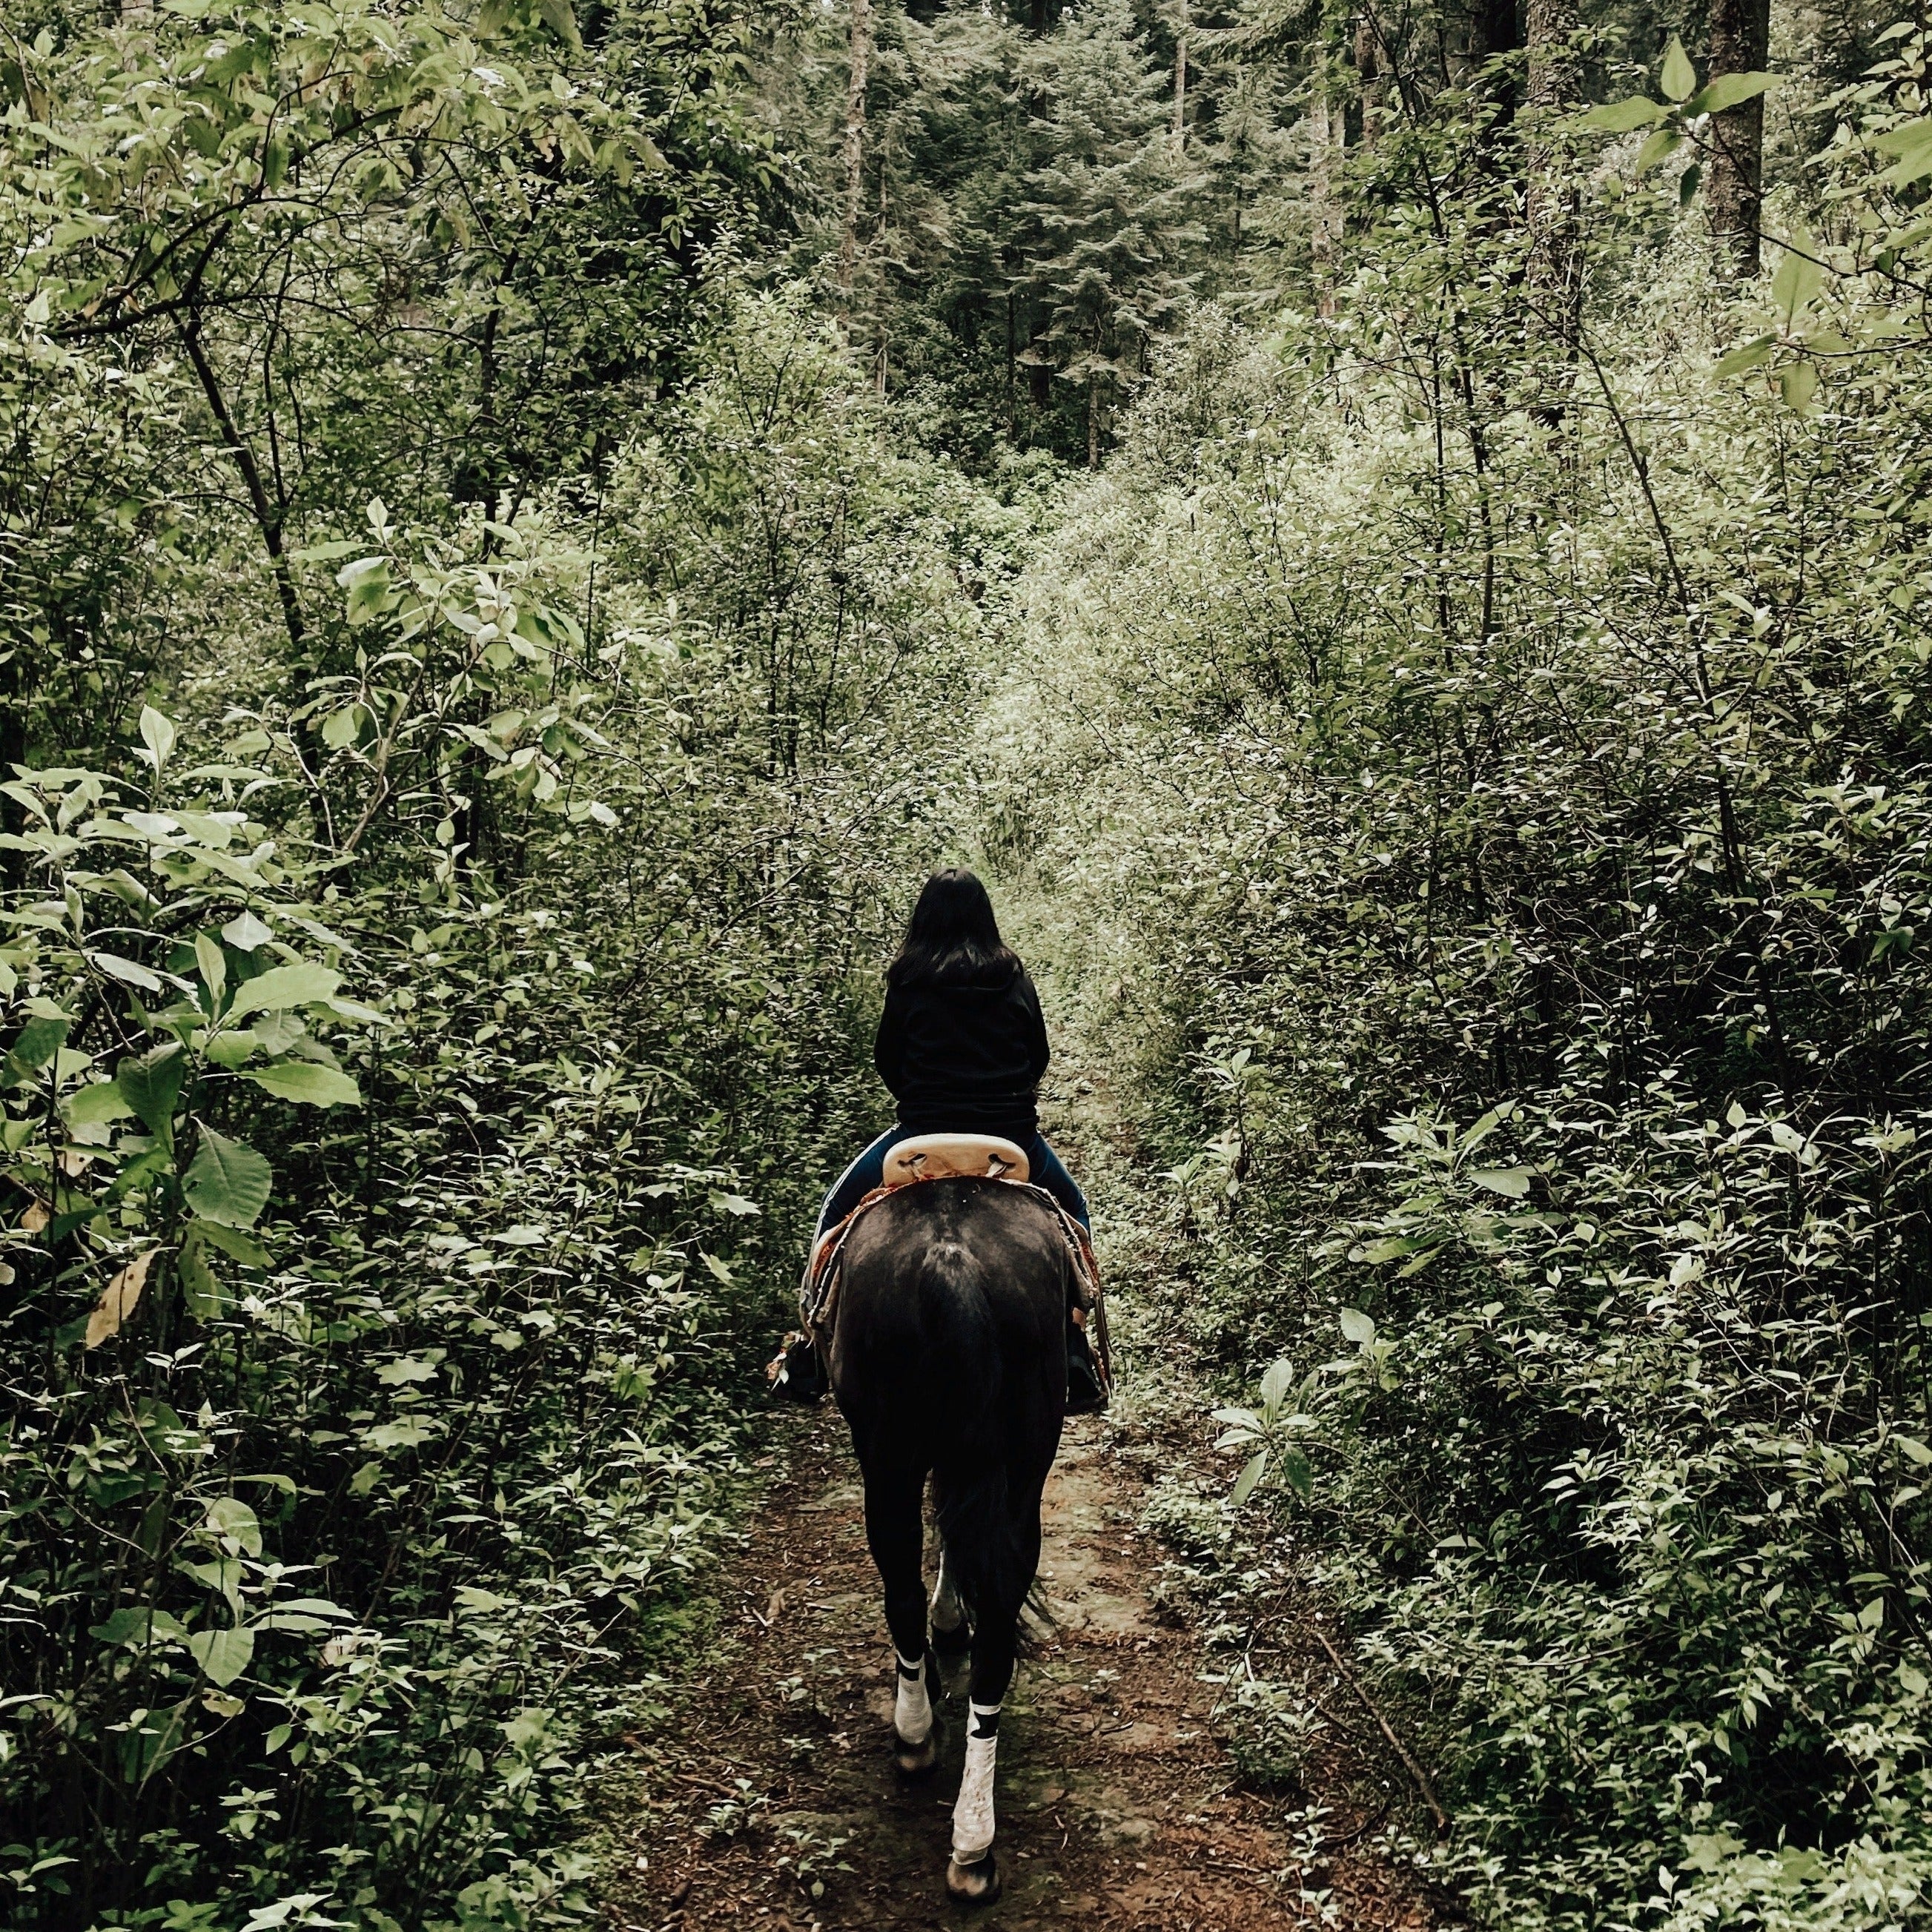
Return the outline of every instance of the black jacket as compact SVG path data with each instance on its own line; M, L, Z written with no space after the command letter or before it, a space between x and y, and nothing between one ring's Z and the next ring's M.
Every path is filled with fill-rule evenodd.
M975 1131L998 1134L1024 1145L1036 1130L1036 1090L1051 1058L1037 993L1023 968L1007 980L991 986L922 986L889 990L875 1043L874 1066L896 1100L898 1124L910 1133Z

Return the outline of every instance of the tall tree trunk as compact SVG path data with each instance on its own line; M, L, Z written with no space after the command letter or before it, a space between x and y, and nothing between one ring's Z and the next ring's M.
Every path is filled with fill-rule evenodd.
M1334 160L1341 131L1342 115L1331 102L1330 65L1326 52L1318 55L1312 78L1307 120L1310 146L1309 178L1311 259L1318 314L1330 319L1336 313L1335 273L1342 226L1334 182Z
M876 360L876 390L881 399L886 395L890 357L890 330L886 308L881 303L878 320L879 331ZM886 240L888 222L886 148L882 146L879 157L879 199L875 235L881 248L890 250L890 243Z
M844 222L839 258L838 281L848 320L856 265L858 226L862 196L867 89L872 47L871 0L850 0L850 55L843 147L844 176Z
M1099 440L1100 380L1097 372L1090 371L1088 390L1088 440L1087 466L1090 470L1096 470L1099 466Z
M1009 436L1017 436L1016 380L1016 297L1013 290L1010 286L1006 293L1005 364L1005 411Z
M1578 0L1526 0L1524 23L1528 62L1525 103L1530 118L1525 156L1528 254L1526 276L1534 310L1544 333L1568 359L1574 356L1581 332L1581 284L1577 200L1557 123L1580 99L1580 63L1574 44L1579 25ZM1560 419L1560 407L1538 412L1548 422Z
M1759 272L1764 100L1760 96L1712 118L1711 130L1714 146L1705 193L1709 222L1726 259L1740 276L1753 277ZM1724 74L1762 70L1768 59L1769 0L1712 0L1709 17L1709 80Z
M1525 45L1516 0L1475 0L1470 19L1470 62L1473 75L1496 56L1514 51ZM1508 74L1498 74L1484 88L1484 97L1494 103L1497 111L1490 129L1497 132L1514 118L1518 104L1514 80Z
M1172 133L1173 145L1177 152L1184 148L1185 140L1185 118L1190 21L1188 0L1179 0L1177 46L1174 77Z
M1361 144L1365 148L1374 146L1380 128L1384 93L1379 32L1372 11L1365 5L1355 22L1354 54L1361 97Z
M1027 364L1030 399L1034 410L1044 413L1049 406L1051 400L1052 364L1046 350L1045 328L1036 314L1033 333L1029 339Z

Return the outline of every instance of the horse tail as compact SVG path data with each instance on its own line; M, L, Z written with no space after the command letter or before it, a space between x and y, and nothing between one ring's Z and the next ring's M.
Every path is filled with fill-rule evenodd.
M961 1244L942 1240L928 1249L918 1276L917 1298L926 1359L922 1383L932 1400L934 1507L950 1572L970 1610L998 1615L1017 1614L1030 1580L1009 1498L1002 1358L996 1327L977 1262Z

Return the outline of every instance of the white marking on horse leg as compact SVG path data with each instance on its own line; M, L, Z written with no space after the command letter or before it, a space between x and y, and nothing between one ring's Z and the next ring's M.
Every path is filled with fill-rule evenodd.
M949 1634L958 1630L965 1620L964 1606L952 1579L949 1560L942 1544L940 1568L931 1600L931 1620L935 1630Z
M992 1846L995 1834L994 1787L1000 1704L986 1705L971 1702L962 1783L953 1815L952 1859L961 1866L970 1865L984 1858Z
M898 1657L896 1663L896 1689L893 1720L896 1733L902 1742L914 1745L922 1744L932 1732L933 1718L923 1660Z

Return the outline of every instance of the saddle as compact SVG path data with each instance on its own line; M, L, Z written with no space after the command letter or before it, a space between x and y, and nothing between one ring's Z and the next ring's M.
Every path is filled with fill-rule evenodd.
M1028 1156L1016 1144L998 1136L962 1133L937 1133L910 1138L896 1144L885 1160L884 1172L886 1189L921 1179L948 1178L985 1178L1025 1183L1030 1178Z
M884 1184L862 1198L846 1218L825 1232L808 1261L800 1292L802 1334L787 1337L784 1349L766 1372L776 1386L786 1378L794 1353L815 1354L820 1365L828 1358L836 1318L842 1255L853 1231L872 1208L904 1189L939 1180L969 1180L1021 1189L1048 1206L1060 1226L1071 1264L1072 1305L1093 1315L1096 1358L1103 1384L1111 1386L1111 1359L1103 1295L1097 1262L1088 1232L1052 1192L1031 1183L1028 1156L1017 1144L996 1136L949 1133L914 1136L894 1146L884 1164Z

